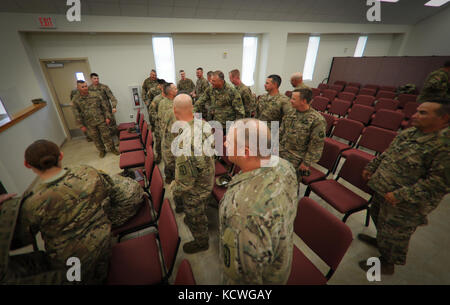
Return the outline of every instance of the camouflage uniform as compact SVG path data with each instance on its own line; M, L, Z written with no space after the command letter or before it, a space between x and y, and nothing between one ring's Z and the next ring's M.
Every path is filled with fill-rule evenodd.
M224 264L224 284L285 284L290 274L291 268L293 248L293 225L297 207L297 185L295 171L291 164L280 157L278 164L273 167L262 167L258 169L235 175L228 185L228 189L220 203L219 217L220 225L220 256Z
M114 114L112 113L112 109L113 109L117 108L117 104L118 104L117 100L108 86L104 84L99 83L97 86L91 85L88 87L90 92L91 91L95 91L101 95L110 115L110 120L109 128L111 129L111 133L114 137L114 135L118 135L118 129Z
M303 83L298 84L295 88L294 86L294 90L299 89L311 89L310 87L306 85L302 82Z
M72 101L72 100L75 95L79 95L79 93L78 88L77 90L76 88L72 90L70 94L70 101ZM83 131L84 134L87 140L87 141L91 142L92 140L89 136L88 132L87 131Z
M97 92L89 91L88 95L84 96L80 94L74 96L72 101L75 117L79 125L87 127L90 136L94 142L97 148L101 152L105 152L105 145L108 150L115 151L114 143L113 143L108 125L106 123L106 118L111 119L111 116L101 96Z
M109 195L110 198L104 202L103 208L111 222L113 229L122 225L136 215L136 214L142 206L143 201L144 191L138 182L130 178L117 175L110 176L105 173L102 173L105 179L109 181L112 186L111 192Z
M427 215L436 208L445 194L450 192L450 128L448 127L436 132L424 133L417 128L413 127L401 132L393 141L386 151L367 165L366 170L373 173L368 183L369 187L375 191L370 213L377 227L377 245L382 256L388 263L402 265L406 263L406 257L410 238L418 226L427 224ZM400 203L393 206L384 200L384 194L391 192Z
M111 191L112 185L94 168L87 166L80 166L71 169L67 168L62 169L60 173L50 179L40 182L35 188L32 195L24 200L20 212L15 231L13 244L25 246L33 242L36 233L41 232L45 245L50 270L66 269L66 260L71 257L77 257L81 263L81 284L100 284L106 280L111 252L111 224L102 207L103 202Z
M245 117L247 118L251 117L251 115L255 110L255 99L249 87L245 85L241 82L239 86L235 86L239 93L240 93L242 101L244 106L245 112Z
M234 87L225 82L223 89L217 89L212 87L208 88L195 104L194 108L194 112L201 112L204 118L208 120L214 120L220 122L225 130L227 121L234 121L245 117L245 110L239 92Z
M158 107L159 103L164 97L162 94L158 94L160 95L155 96L151 102L148 107L149 119L150 124L152 132L155 132L156 128L156 124L158 111Z
M203 77L197 79L195 89L196 99L199 99L201 96L210 86L207 80Z
M279 93L274 96L271 96L267 93L261 97L256 108L257 113L256 114L256 118L262 121L266 121L270 129L270 121L278 121L280 127L283 118L288 112L292 110L292 107L287 96L283 95Z
M161 94L161 90L158 85L154 87L150 88L147 93L144 97L144 101L147 106L148 107L155 97Z
M161 151L161 156L164 162L164 171L167 182L171 182L174 178L175 172L175 158L171 151L171 144L173 140L176 136L176 134L171 133L171 129L172 125L176 120L175 116L173 112L173 101L165 97L159 104L158 110L159 128Z
M191 79L187 78L183 79L185 80L179 80L177 87L179 91L184 91L188 93L186 94L190 94L195 89L195 85Z
M301 180L303 173L300 172L299 167L303 162L305 166L309 166L313 163L319 161L321 157L323 149L326 127L326 121L320 113L310 107L307 111L301 112L293 108L291 112L284 116L280 131L280 149L279 153L281 157L291 162L296 170L299 184Z
M449 73L443 68L437 70L430 73L425 81L421 92L416 101L421 103L428 101L433 98L450 98Z
M157 79L153 80L149 77L145 79L142 86L142 96L143 96L145 100L145 98L147 94L150 89L158 86L158 84Z
M201 156L194 156L194 119L189 124L191 131L191 156L187 156L183 155L176 157L175 166L175 182L172 188L173 196L177 207L183 207L185 212L189 228L195 240L202 242L208 241L208 220L206 214L208 199L212 191L214 184L214 173L215 169L213 156L208 157L203 152ZM202 133L202 144L211 134ZM202 124L208 124L206 121Z

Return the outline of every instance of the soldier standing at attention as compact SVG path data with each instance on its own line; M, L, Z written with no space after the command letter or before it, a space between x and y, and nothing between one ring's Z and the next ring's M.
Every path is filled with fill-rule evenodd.
M157 82L157 77L156 70L152 69L149 77L144 80L142 87L142 95L144 99L144 102L146 101L145 98L146 99L148 92L150 89L156 87L158 83Z
M440 98L445 98L450 99L450 85L449 83L450 79L449 75L450 71L450 61L447 61L442 68L439 69L430 73L425 81L421 92L416 101L421 103L428 101L431 99Z
M151 101L148 106L149 120L152 132L155 132L156 125L156 121L158 106L159 102L163 99L165 95L163 91L164 86L166 83L164 79L158 79L158 86L159 94L154 97Z
M311 89L295 89L292 93L291 100L290 100L293 110L284 116L280 129L280 157L290 161L296 170L299 184L303 176L308 175L310 165L320 160L323 150L326 127L326 122L322 115L310 106L312 98L312 93Z
M357 238L379 249L382 274L393 274L395 265L405 265L409 241L418 226L428 224L427 215L435 209L443 198L450 190L450 131L449 127L450 111L450 99L430 99L420 105L412 118L412 127L400 132L390 145L383 153L368 164L362 174L364 179L368 180L368 186L374 191L374 195L370 210L370 214L377 229L376 239L364 234L359 234ZM367 271L366 260L359 263L361 268Z
M292 74L290 81L292 86L295 88L293 89L309 89L311 88L304 84L302 76L303 75L299 72L295 72L297 73Z
M109 125L111 132L112 136L117 135L118 137L118 130L114 114L118 111L116 109L118 103L112 92L108 86L99 82L99 76L95 72L90 74L91 81L91 85L88 87L90 91L97 91L102 97L106 105L111 117Z
M229 77L230 81L240 93L242 101L244 106L245 112L245 117L249 118L251 115L256 110L254 109L255 103L255 99L249 87L243 84L240 78L240 72L237 68L229 72Z
M196 73L197 79L195 89L192 93L191 96L196 99L200 98L200 97L206 90L209 86L209 82L203 77L203 68L199 67L198 69L197 67Z
M195 87L195 85L191 79L187 78L184 70L180 70L180 76L181 78L177 86L178 91L184 91L188 93L190 93L194 91Z
M219 71L215 71L211 79L212 87L208 88L195 104L194 108L195 112L202 112L203 118L207 117L207 120L214 120L219 122L222 126L224 132L225 134L226 122L229 121L234 121L245 117L245 112L239 92L232 86L225 82L223 72Z
M70 101L72 101L73 97L77 94L79 94L79 92L77 88L76 88L72 90L70 94ZM90 138L88 133L86 132L88 131L84 131L83 134L85 135L86 139L88 142L92 142L92 139Z
M175 178L170 187L172 191L174 200L176 204L176 212L181 213L184 209L185 215L185 222L192 233L194 240L184 244L183 247L184 252L191 254L209 249L208 220L206 214L206 210L208 203L208 199L212 191L214 184L214 157L203 153L199 156L194 156L194 121L192 100L190 96L186 94L181 94L174 98L174 104L173 111L177 121L186 122L190 129L190 133L188 136L191 140L189 149L190 155L183 154L176 157L175 164ZM209 134L203 132L201 128L198 132L202 132L202 137L202 143L208 138ZM202 124L208 124L206 121Z
M25 166L30 169L39 176L40 180L32 192L24 195L21 203L11 247L15 249L34 243L36 234L40 232L45 243L45 252L39 252L35 249L34 253L9 257L9 271L2 280L5 283L26 283L35 276L34 284L51 282L53 284L67 283L65 275L57 281L57 276L52 278L44 277L36 279L37 273L59 270L67 270L66 261L73 256L81 261L81 284L102 284L106 280L111 252L111 224L102 207L102 202L108 199L112 186L100 172L89 166L80 166L72 168L62 168L61 163L63 154L55 143L45 140L38 140L29 146L25 152Z
M85 81L79 80L81 81L77 81L77 87L79 91L79 94L75 95L72 101L75 116L77 123L83 132L88 131L91 138L92 138L99 153L100 158L104 157L106 153L105 146L111 152L116 155L120 155L116 149L112 140L110 131L108 126L109 126L111 118L110 113L106 107L105 103L100 95L96 92L87 90L89 89Z
M266 80L264 87L268 94L261 96L258 103L256 107L257 113L255 117L262 121L266 121L269 127L272 121L278 121L280 126L283 118L292 108L289 102L289 98L287 96L280 94L279 89L280 84L281 86L281 77L275 74L269 76Z
M223 198L220 203L219 215L220 229L219 234L220 254L223 264L224 284L249 284L253 285L274 284L285 284L290 274L292 261L293 245L293 225L297 207L297 184L295 171L291 164L285 160L276 156L262 156L259 146L259 137L265 137L270 148L270 131L265 123L254 119L245 119L235 122L230 129L225 144L229 160L241 168L241 172L233 177ZM237 139L245 137L244 149L239 152ZM244 128L240 123L244 124L250 128ZM258 147L255 152L253 147Z

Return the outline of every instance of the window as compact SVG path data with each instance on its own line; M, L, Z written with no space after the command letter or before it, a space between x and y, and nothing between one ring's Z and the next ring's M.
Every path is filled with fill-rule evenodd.
M175 83L175 65L173 49L173 42L171 37L154 36L152 39L152 44L156 69L158 78L161 78L169 82Z
M9 122L10 120L10 118L3 104L3 102L0 97L0 126L1 126Z
M354 57L362 57L363 55L367 40L368 36L360 36L358 40L354 55Z
M245 85L250 86L254 85L254 74L256 65L257 49L258 37L244 37L243 42L243 50L242 73L242 81Z
M310 36L307 51L304 68L303 73L303 80L312 80L313 76L314 69L320 42L320 37L318 36Z
M84 73L82 72L76 72L75 75L76 73L76 78L78 80L76 81L81 80L85 81Z

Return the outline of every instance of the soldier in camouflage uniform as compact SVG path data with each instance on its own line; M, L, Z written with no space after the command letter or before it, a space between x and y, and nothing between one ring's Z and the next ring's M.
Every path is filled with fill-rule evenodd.
M417 99L417 102L425 102L431 99L440 98L445 98L450 99L450 86L449 82L450 78L449 79L450 67L450 61L447 61L442 68L432 72L428 75L426 79L420 94Z
M195 99L196 100L201 97L201 96L206 90L210 86L208 82L203 76L203 68L199 67L198 69L197 67L196 73L197 79L195 89L193 95L192 95Z
M12 245L14 249L35 243L35 235L40 232L45 243L45 254L40 256L39 260L43 258L47 271L66 270L66 262L71 256L79 259L81 263L81 284L101 284L106 280L111 252L111 224L102 207L102 203L111 191L112 186L101 173L89 166L80 166L72 168L61 168L61 162L63 155L56 144L46 140L38 140L28 147L25 153L25 166L33 170L40 178L39 182L30 194L24 195L16 225ZM42 268L37 261L33 259L29 260L19 257L19 261L28 265L19 267L20 263L11 257L13 263L11 267L18 268L6 274L6 282L15 283L18 278L35 274L34 266Z
M148 90L147 94L144 98L144 101L147 107L148 108L149 108L151 103L154 99L157 96L161 94L162 90L161 86L165 84L165 81L161 79L157 79L157 86L153 87Z
M176 119L182 122L186 122L190 132L187 136L191 139L190 144L189 155L182 154L176 157L175 164L175 180L171 183L171 188L176 206L176 212L186 212L185 221L193 235L194 240L183 245L184 252L190 254L202 251L207 250L209 246L208 223L208 219L206 215L206 210L208 203L208 199L212 191L214 183L214 156L208 156L202 152L201 156L195 156L194 151L194 121L192 99L187 94L180 94L174 100L174 111ZM202 133L202 143L211 135L202 132L202 128L196 131ZM209 124L205 122L202 124Z
M95 91L101 95L110 115L110 120L109 127L111 130L111 136L118 136L118 129L115 118L114 113L116 113L117 104L118 104L117 100L108 86L99 82L99 76L95 72L90 74L91 81L91 85L88 87L89 91Z
M180 70L180 76L181 78L178 83L177 87L178 91L183 91L191 95L195 88L195 84L194 83L191 79L187 78L184 70Z
M79 92L77 88L76 88L72 90L70 94L70 101L72 101L73 97L78 94L79 94ZM83 131L84 135L85 135L86 139L88 142L92 142L92 140L89 136L89 135L87 131Z
M102 158L106 155L105 147L114 154L119 155L119 153L116 149L112 140L110 131L108 126L111 119L110 113L106 107L105 103L102 98L97 92L89 91L86 82L82 81L78 81L78 86L79 94L74 96L72 101L75 117L82 131L86 131L86 129L93 140L99 152L100 157Z
M310 103L312 99L312 93L311 89L295 89L290 100L293 110L284 116L280 131L280 157L290 161L296 170L299 184L303 176L309 176L309 166L313 163L319 161L321 157L323 149L326 127L326 122L322 115L311 107Z
M158 79L158 86L159 94L158 94L152 99L148 105L149 120L152 132L155 132L156 128L156 122L159 102L165 97L165 95L163 91L164 86L166 83L164 79Z
M245 110L239 92L232 86L225 82L223 72L219 71L215 71L211 77L212 87L208 88L195 104L194 111L197 112L201 112L204 118L208 120L214 120L219 122L224 130L225 134L226 122L229 121L234 121L245 117Z
M144 99L144 103L145 101L145 100L149 90L152 88L156 87L158 85L157 78L156 70L152 69L149 77L144 80L142 87L142 95Z
M240 79L240 71L237 69L235 69L229 72L229 78L231 83L233 84L240 94L244 106L245 112L245 117L247 118L252 117L252 114L256 113L255 112L255 107L256 103L254 93L253 95L249 87L243 84Z
M369 179L368 186L375 192L370 212L377 229L377 239L360 233L358 239L378 247L380 253L381 269L381 274L394 274L394 265L405 265L409 241L418 226L427 224L427 215L437 207L445 194L449 193L450 187L450 130L448 125L450 117L450 99L434 99L421 104L412 118L412 127L403 131L395 138L386 151L368 164L363 172L363 179ZM359 266L367 271L366 261L362 261Z
M278 121L279 126L281 126L282 119L288 112L292 110L291 104L289 103L289 99L287 96L280 94L279 89L280 84L281 86L281 77L277 75L270 75L266 80L264 87L268 93L260 97L260 98L256 106L256 118L262 121L266 121L270 128L272 121Z
M289 162L276 156L268 157L261 157L258 153L252 152L250 146L245 145L246 152L245 157L237 155L237 142L235 138L244 130L237 131L233 126L228 133L226 143L227 151L230 161L240 167L242 171L233 177L231 181L227 186L228 189L220 203L219 215L220 227L219 237L220 249L220 257L223 263L224 284L249 284L253 285L270 284L285 284L290 274L292 261L293 245L293 225L297 207L297 183L295 171ZM259 123L259 134L265 134L270 143L270 131L264 122ZM262 167L262 160L273 162ZM255 132L250 130L249 137L256 136ZM234 140L234 153L229 147ZM253 119L244 119L253 122L261 122Z
M295 72L297 73L292 74L290 81L292 86L294 87L294 91L296 89L309 89L311 88L304 84L302 76L303 75L299 72Z

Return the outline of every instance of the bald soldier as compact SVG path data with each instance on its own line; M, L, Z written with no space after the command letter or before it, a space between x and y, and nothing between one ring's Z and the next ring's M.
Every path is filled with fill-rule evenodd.
M240 93L242 101L244 106L245 112L245 117L250 117L253 115L251 114L255 112L255 97L252 93L249 87L243 84L240 78L240 72L237 68L229 72L229 77L230 81Z
M146 102L146 98L148 91L152 88L156 87L158 83L157 82L157 77L156 70L152 69L149 77L144 80L142 87L142 95L144 98L144 102Z
M294 88L295 89L309 89L309 87L308 86L304 84L302 75L300 72L297 72L293 73L290 80L291 84Z
M279 89L280 84L281 86L281 76L273 74L268 76L264 86L267 93L260 98L256 107L256 118L262 121L266 121L270 127L270 122L274 121L278 121L280 127L283 118L292 108L289 102L289 98L287 96L280 94Z
M100 158L104 157L107 149L112 153L116 155L120 155L116 149L112 140L110 131L108 127L111 121L111 115L101 95L94 91L89 91L86 81L77 81L77 88L79 92L72 100L73 108L77 124L83 132L87 131L94 142L99 154Z
M419 105L416 113L412 117L412 127L400 132L390 145L383 153L368 164L362 174L364 179L368 181L368 186L375 192L370 209L370 214L375 224L377 231L376 239L364 234L359 234L358 239L378 248L380 254L381 274L393 274L395 270L395 265L405 265L409 242L412 235L419 226L428 224L427 217L438 205L444 196L450 192L450 131L449 127L450 113L450 99L431 99ZM361 268L367 271L368 267L365 260L359 263Z
M312 98L312 93L311 89L295 89L292 93L290 101L293 109L289 113L284 116L280 129L280 157L290 161L296 170L299 184L303 176L309 176L309 168L311 164L320 160L322 154L324 143L326 127L326 122L323 116L310 106Z
M178 92L179 91L184 91L190 93L194 91L195 87L195 85L191 79L187 78L186 79L186 74L184 70L180 70L180 79L177 85Z
M291 270L293 247L293 225L297 207L297 181L295 171L291 164L284 159L262 153L259 143L258 135L267 139L268 147L270 147L270 131L265 123L254 119L244 119L234 123L228 132L225 144L229 160L241 168L241 172L233 177L231 181L227 186L227 191L220 203L219 215L220 227L219 237L220 246L219 250L222 263L224 284L286 284ZM238 149L238 137L244 138L246 142L241 145L243 149ZM249 128L246 132L244 127L239 124L246 124Z
M176 157L175 164L175 180L171 183L171 188L176 206L176 212L181 213L184 209L185 215L185 222L192 233L194 240L184 244L183 247L184 252L190 254L209 249L208 220L206 214L206 210L208 203L208 199L212 191L214 184L214 157L204 154L202 148L202 143L209 137L211 133L202 132L203 126L201 125L195 132L201 133L202 141L197 149L201 150L201 155L197 157L194 153L195 146L194 134L194 121L192 100L190 96L186 94L181 94L174 98L174 104L173 110L177 121L186 123L184 132L188 132L187 137L191 140L182 144L189 145L188 154L182 154ZM179 136L184 136L180 132ZM203 122L204 125L209 123Z

